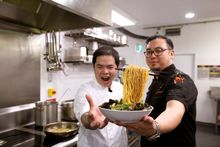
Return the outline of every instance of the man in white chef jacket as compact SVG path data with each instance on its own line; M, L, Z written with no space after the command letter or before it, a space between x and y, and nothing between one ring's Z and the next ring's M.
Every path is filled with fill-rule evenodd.
M111 99L121 100L123 94L123 90L122 86L119 82L113 81L117 73L116 69L119 64L119 55L117 51L111 47L101 47L94 52L92 61L93 63L93 67L95 75L94 79L80 86L76 94L74 102L74 110L76 117L80 123L79 134L79 138L77 143L77 147L127 147L127 136L125 127L118 126L112 123L107 121L107 120L102 114L99 110L97 106L101 105L102 103L107 102Z

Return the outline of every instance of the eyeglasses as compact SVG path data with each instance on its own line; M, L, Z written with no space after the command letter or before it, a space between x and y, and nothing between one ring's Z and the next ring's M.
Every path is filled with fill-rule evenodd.
M155 56L160 56L162 53L163 52L166 50L170 50L168 49L164 49L160 47L155 47L157 48L151 49L150 48L146 49L146 51L144 53L145 56L148 57L152 56L153 52Z

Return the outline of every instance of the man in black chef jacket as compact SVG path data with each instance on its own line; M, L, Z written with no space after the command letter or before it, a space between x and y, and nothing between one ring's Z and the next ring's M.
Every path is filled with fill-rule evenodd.
M146 51L144 52L146 59L147 64L152 71L159 75L155 76L151 84L147 93L146 102L154 107L154 108L150 115L144 117L140 122L128 124L121 122L118 124L124 126L128 129L137 133L141 135L141 147L157 147L161 146L176 147L195 147L196 142L195 140L196 124L195 120L196 116L196 102L198 93L195 85L192 79L188 75L177 69L173 63L174 53L174 47L172 41L168 38L164 36L159 35L155 35L148 38L146 42Z

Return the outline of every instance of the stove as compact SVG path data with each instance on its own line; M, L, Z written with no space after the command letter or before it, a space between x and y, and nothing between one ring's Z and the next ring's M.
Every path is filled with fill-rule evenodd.
M37 139L38 141L41 137L41 136L18 130L11 130L0 134L0 140L1 140L3 144L2 143L1 147L7 147L18 146L18 147L23 145L27 145L26 144L30 146L31 147L35 145Z
M70 137L66 138L57 138L46 136L43 131L43 128L41 127L36 127L35 124L32 124L17 128L16 129L1 133L0 134L0 146L3 147L40 147L38 146L44 147L48 147L55 146L59 145L59 147L65 147L70 145L72 146L76 145L78 139L78 135L74 135Z

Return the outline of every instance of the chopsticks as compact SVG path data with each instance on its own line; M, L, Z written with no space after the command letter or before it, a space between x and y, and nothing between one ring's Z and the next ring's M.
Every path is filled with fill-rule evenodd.
M116 70L123 71L126 69L124 68L116 68Z
M152 73L152 71L149 71L149 75L154 76L158 76L160 74ZM116 68L116 70L125 71L126 68Z
M149 75L154 76L162 76L169 75L169 73L167 72L160 72L156 73L150 70L149 71ZM116 70L123 71L125 71L126 68L116 68Z

